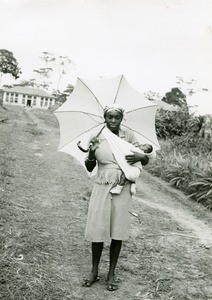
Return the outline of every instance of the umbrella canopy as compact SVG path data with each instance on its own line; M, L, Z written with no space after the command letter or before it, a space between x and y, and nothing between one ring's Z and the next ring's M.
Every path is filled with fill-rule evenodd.
M142 144L147 143L152 145L155 150L160 149L155 130L155 117L157 106L152 102L147 100L132 87L127 81L123 75L109 79L87 80L78 78L74 90L64 103L54 112L59 122L60 130L60 141L58 150L69 154L76 158L84 167L84 161L86 154L80 151L77 144L81 140L84 147L88 147L88 142L91 136L97 134L101 130L104 125L103 109L108 105L113 103L123 108L125 111L126 120L123 120L121 126L129 128L133 130L139 143Z

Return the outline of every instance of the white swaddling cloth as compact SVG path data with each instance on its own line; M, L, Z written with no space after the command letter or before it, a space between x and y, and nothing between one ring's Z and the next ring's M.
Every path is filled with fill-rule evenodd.
M124 173L127 179L131 181L135 182L138 177L139 177L141 169L142 169L142 166L139 162L139 166L134 165L130 165L126 160L124 156L133 154L133 151L136 152L147 155L148 157L153 158L154 154L152 153L149 154L145 153L137 147L122 139L113 133L107 128L105 127L102 132L102 133L107 140L111 149L112 152L118 164Z

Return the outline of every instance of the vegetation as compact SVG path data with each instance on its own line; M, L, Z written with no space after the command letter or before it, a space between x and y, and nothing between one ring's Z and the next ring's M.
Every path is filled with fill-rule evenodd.
M13 57L13 53L5 49L0 49L0 77L4 74L8 74L12 75L15 79L19 78L19 76L21 72L20 68L18 67L18 63L14 56Z
M21 86L26 87L46 89L51 91L52 95L56 98L56 103L60 104L66 101L67 97L71 94L74 88L73 84L68 84L64 90L60 90L60 86L64 78L70 73L70 69L74 66L74 62L67 56L57 56L49 52L45 51L41 53L40 59L42 63L40 68L37 68L32 71L36 74L35 78L22 79L18 84L4 85L5 88L9 88L15 86ZM4 49L0 49L0 87L1 85L1 78L4 74L8 74L12 75L16 79L20 77L21 71L16 60L13 55L13 53L9 51ZM3 98L3 94L0 89L0 104L2 107Z
M157 160L147 168L150 172L168 182L173 186L185 192L188 196L197 201L200 202L210 209L212 209L212 144L210 140L207 140L199 134L199 132L204 122L204 117L191 115L184 105L183 106L176 111L171 111L159 110L156 117L156 129L159 140L160 138L161 149L158 153Z
M165 103L181 106L179 107L187 106L186 99L186 95L182 93L182 91L178 88L173 88L172 87L171 92L167 92L166 94L162 99L162 101L167 102Z
M70 68L73 64L73 61L67 56L56 56L52 53L48 52L42 52L42 54L40 58L42 62L42 67L38 68L39 69L34 69L34 72L38 74L39 79L37 84L34 79L31 79L31 81L34 81L35 85L46 89L51 88L53 88L55 92L61 93L60 92L60 84L62 80L63 77L69 73L70 69ZM52 79L55 83L54 85L52 81L47 80Z
M68 84L65 90L61 91L60 86L64 77L70 73L70 69L74 66L74 62L67 56L56 56L52 53L44 51L40 57L42 63L42 67L32 70L37 75L36 78L32 78L25 80L25 79L20 81L19 86L26 86L36 88L40 88L48 90L52 90L52 95L56 98L56 102L61 103L66 102L67 96L71 94L74 88L73 84Z
M186 94L191 96L197 92L209 92L206 88L200 89L196 87L196 80L185 81L183 78L178 76L176 83L177 87L172 88L171 91L167 92L164 97L160 97L159 94L149 91L145 96L148 100L152 101L160 99L176 108L172 111L158 109L156 117L156 131L161 147L156 160L153 164L147 166L147 170L156 176L168 182L173 186L181 190L191 198L205 205L207 208L212 209L212 145L211 140L212 116L196 116L190 113L186 98ZM186 92L184 93L180 90L182 89Z

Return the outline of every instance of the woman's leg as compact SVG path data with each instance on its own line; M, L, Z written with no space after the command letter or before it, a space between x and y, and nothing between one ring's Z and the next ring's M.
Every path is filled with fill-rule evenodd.
M103 248L103 242L93 242L92 245L92 269L89 278L87 279L83 282L83 286L89 287L98 280L98 268L102 252Z
M92 245L92 272L94 276L97 276L98 274L98 268L102 252L103 248L103 242L93 242Z
M110 290L116 290L118 287L115 281L115 270L119 256L122 244L122 241L120 240L116 240L112 239L110 247L110 265L108 275L107 281L108 279L108 284L107 288Z

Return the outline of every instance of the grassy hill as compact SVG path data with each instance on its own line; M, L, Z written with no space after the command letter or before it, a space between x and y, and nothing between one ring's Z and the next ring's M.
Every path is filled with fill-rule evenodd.
M6 119L0 123L0 204L1 211L0 220L0 300L61 300L128 299L199 300L212 300L211 275L211 214L203 206L191 201L180 192L173 189L162 181L144 172L138 184L139 191L133 201L131 238L124 243L117 269L117 274L119 281L119 289L113 294L106 290L106 279L108 268L109 240L105 245L100 266L100 281L88 289L81 286L82 278L87 275L90 269L91 261L90 243L84 240L84 232L89 198L92 187L93 179L88 178L83 168L70 156L56 151L59 141L59 130L57 121L51 111L46 111L13 107L7 107L7 109L0 108L0 120Z

